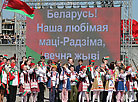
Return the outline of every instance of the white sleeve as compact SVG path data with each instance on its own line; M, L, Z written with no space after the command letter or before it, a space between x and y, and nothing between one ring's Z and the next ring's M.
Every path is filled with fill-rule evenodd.
M32 74L33 73L33 69L29 69L31 70L28 70L29 74Z
M94 76L93 67L90 68L92 68L91 75L92 79L94 79Z
M135 77L135 72L132 72L131 75L133 77Z
M28 72L28 82L30 82L30 76Z
M106 75L106 80L109 80L109 75Z
M47 75L49 78L51 76L51 72L48 72Z
M24 74L22 72L20 75L20 83L23 84L24 84Z
M59 73L57 73L57 79L56 82L58 86L59 83Z
M45 69L39 68L38 70L40 75L40 72L42 74L46 74L46 69L44 68Z
M66 70L69 75L71 72L67 67Z
M105 73L104 72L100 72L101 75L105 75Z
M60 80L63 80L63 70L60 75Z
M80 76L82 78L86 77L86 73L81 73Z
M132 72L132 69L130 68L129 67L128 72Z
M121 74L118 74L118 77L121 77Z
M39 73L38 69L35 69L36 74L39 75Z

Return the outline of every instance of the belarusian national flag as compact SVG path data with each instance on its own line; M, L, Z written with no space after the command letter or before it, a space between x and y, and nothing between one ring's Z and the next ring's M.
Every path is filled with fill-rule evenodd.
M32 19L34 18L34 9L31 9L25 2L18 0L5 0L3 5L3 9L4 9L18 13L19 13L28 17Z
M3 83L1 84L4 89L5 89L5 84Z
M7 90L7 94L10 94L10 92L8 88Z
M92 63L95 63L95 60L91 60Z
M77 77L75 80L75 82L79 82L80 81Z
M138 71L134 72L137 74L138 74Z
M28 92L26 91L24 91L23 95L26 96Z
M126 55L126 60L128 60L128 57Z
M5 54L4 57L7 58L9 56Z
M92 67L93 66L89 65L86 67L90 70L88 71L92 71Z
M104 57L104 59L109 59L109 56L105 56L107 57Z

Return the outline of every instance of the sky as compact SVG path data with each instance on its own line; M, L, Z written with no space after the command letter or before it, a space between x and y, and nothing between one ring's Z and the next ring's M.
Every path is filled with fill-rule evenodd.
M138 21L138 0L133 0L133 18Z
M132 6L133 12L131 13L133 13L132 17L134 17L132 18L138 21L138 0L132 0L133 2L133 8ZM12 18L13 17L13 13L11 13L5 10L3 10L3 17L6 18ZM9 17L9 15L10 15L10 16Z

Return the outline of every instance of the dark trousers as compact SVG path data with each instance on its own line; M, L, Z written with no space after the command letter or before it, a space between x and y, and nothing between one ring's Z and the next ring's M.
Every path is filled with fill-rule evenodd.
M6 95L9 96L7 98L7 102L15 102L16 100L17 87L18 86L13 86L9 85L9 88L10 94Z
M27 102L29 102L30 98L30 94L27 94Z
M44 83L40 82L42 83L39 83L39 86L40 92L38 93L37 102L44 102L44 92L45 88Z
M55 86L53 86L53 87L49 89L49 101L51 102L55 102Z
M60 92L57 88L56 91L55 96L56 94L55 99L56 101L54 102L61 102L60 97L61 90Z
M102 102L106 102L106 98L108 93L108 91L105 91L101 92L102 96L101 94L102 98L101 97L102 101Z
M69 97L70 101L71 102L77 102L77 100L78 90L76 85L72 85L71 88L70 99Z

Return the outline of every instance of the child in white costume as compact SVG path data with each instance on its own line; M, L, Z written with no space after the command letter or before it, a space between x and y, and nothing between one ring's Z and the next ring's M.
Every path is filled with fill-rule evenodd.
M80 81L78 91L80 92L79 97L79 102L84 102L85 96L87 100L87 102L89 102L89 97L87 92L88 90L89 82L87 74L86 75L87 67L86 66L82 66L81 69L83 71L79 71L79 75L80 79L79 77Z
M92 88L93 94L93 101L91 102L94 102L96 97L98 97L97 100L98 98L98 102L100 102L100 91L103 91L104 90L103 85L103 83L101 77L102 75L106 75L104 74L106 73L104 69L101 69L105 72L101 72L100 69L100 67L99 66L95 66L95 70L94 75L95 76Z
M20 75L20 82L21 84L19 92L21 92L22 96L21 95L21 99L22 97L21 102L27 102L27 94L30 93L31 93L30 84L30 78L29 74L27 70L27 68L29 67L25 66L23 67L23 71Z
M105 91L108 91L108 96L107 94L106 102L109 102L107 101L111 102L112 98L112 95L115 88L115 87L114 83L115 85L114 80L114 74L110 72L112 71L110 70L108 70L108 74L106 76L106 82Z

